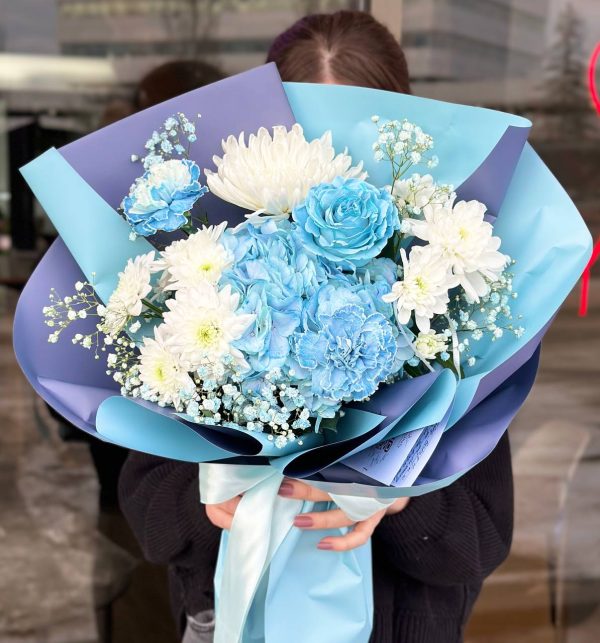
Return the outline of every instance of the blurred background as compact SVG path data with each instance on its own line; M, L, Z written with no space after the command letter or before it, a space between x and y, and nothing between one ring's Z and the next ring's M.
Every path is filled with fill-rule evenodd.
M164 569L145 563L117 507L115 483L124 453L117 448L84 441L84 436L61 421L37 398L17 368L11 347L11 323L18 293L56 233L20 177L18 168L50 146L61 146L150 102L152 89L165 80L147 74L167 62L184 61L188 80L200 63L209 63L228 75L262 64L271 39L303 14L347 8L370 11L391 30L406 50L414 94L510 111L533 119L532 143L579 207L596 241L600 238L600 98L593 91L600 77L600 0L43 0L0 0L0 437L0 643L176 642L169 610ZM468 643L596 643L600 636L600 267L591 266L587 290L581 283L565 303L545 341L537 385L511 429L516 492L516 526L511 556L487 581L466 635Z

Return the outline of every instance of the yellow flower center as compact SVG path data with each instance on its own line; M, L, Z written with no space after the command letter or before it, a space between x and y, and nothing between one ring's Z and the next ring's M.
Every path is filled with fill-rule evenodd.
M421 292L425 292L427 289L427 284L423 277L419 276L415 279L415 283L417 287Z
M203 272L206 273L210 272L213 268L213 264L209 262L203 262L205 263L201 263L198 267L199 272Z
M463 241L467 239L469 235L469 231L467 228L461 227L459 230L459 235L461 239Z
M154 374L156 379L162 383L165 379L165 372L164 365L162 364L157 364L155 368Z
M199 346L203 348L207 348L215 344L222 335L222 330L218 325L211 321L212 322L205 322L200 324L197 329L196 336Z

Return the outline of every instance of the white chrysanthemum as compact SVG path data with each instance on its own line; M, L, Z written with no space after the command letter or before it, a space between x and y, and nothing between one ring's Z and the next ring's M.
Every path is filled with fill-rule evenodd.
M434 204L424 207L424 221L413 221L411 227L412 234L436 247L449 261L452 271L458 278L469 300L476 301L489 292L489 281L496 281L510 258L498 251L501 241L499 237L493 236L493 226L484 220L486 205L473 199L467 202L463 201L456 203L454 207Z
M194 389L194 382L186 370L182 368L168 343L166 330L164 324L154 328L154 338L145 337L143 345L140 349L139 370L139 376L144 386L143 397L166 404L171 404L180 411L182 394L190 396Z
M227 357L244 369L248 366L241 352L232 346L233 341L239 339L254 319L254 314L238 314L239 296L228 286L220 290L206 281L192 288L177 291L175 298L166 302L169 309L164 315L165 326L169 336L169 344L177 354L183 367L192 372L203 366L209 367L219 365Z
M449 264L441 254L430 246L413 247L408 258L404 249L401 250L403 269L403 280L394 283L390 293L382 296L383 300L389 303L395 302L395 306L398 322L407 325L413 312L418 329L423 332L428 332L430 328L430 320L436 314L445 314L449 300L448 291L457 285L457 279L450 271Z
M160 283L161 288L171 290L193 287L201 282L207 282L213 284L218 282L224 270L230 267L233 262L233 254L221 244L219 240L227 224L223 223L217 226L204 227L187 238L173 242L161 253L157 264L158 268L165 271L165 276Z
M362 162L357 166L352 167L352 159L346 152L336 155L332 143L331 131L326 132L321 138L308 142L304 136L302 127L296 123L288 132L284 126L274 126L272 136L266 128L260 128L257 134L251 134L246 145L243 132L238 139L232 136L222 143L224 157L212 157L218 171L205 170L208 185L212 193L224 200L251 211L250 217L255 222L260 221L260 213L268 218L287 219L293 208L304 200L310 188L324 182L329 182L338 176L364 179L367 175L362 169Z
M129 260L125 268L119 275L119 281L117 287L112 293L106 306L103 310L102 330L108 335L114 336L121 332L130 319L141 314L143 305L142 300L151 292L151 276L157 269L155 263L155 253L153 251Z
M446 335L437 333L433 330L429 330L428 332L420 332L413 344L413 347L418 357L427 360L431 360L435 359L437 355L443 352L448 348Z

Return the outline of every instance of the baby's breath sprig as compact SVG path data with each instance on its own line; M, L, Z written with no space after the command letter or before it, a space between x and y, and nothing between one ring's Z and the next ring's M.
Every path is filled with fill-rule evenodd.
M107 336L109 346L112 350L107 356L107 375L111 375L116 382L121 385L121 394L139 398L139 388L141 384L139 377L139 354L137 348L136 343L123 333L114 339Z
M453 188L449 185L437 185L430 175L421 176L415 172L409 179L401 179L414 165L423 164L430 168L436 167L439 161L437 156L430 154L434 144L433 138L418 126L406 119L381 121L379 116L375 115L370 118L377 128L378 138L372 145L375 161L388 161L391 166L391 184L387 186L397 207L401 227L393 236L383 254L391 258L395 261L399 261L399 252L405 238L410 236L410 217L421 213L423 208L430 203L444 203L453 196Z
M218 424L267 434L267 439L274 442L276 448L282 448L289 442L298 440L311 427L308 409L304 408L305 400L296 387L289 384L289 378L284 378L280 369L273 369L266 374L263 380L250 389L241 384L242 376L234 374L230 381L218 387L215 379L205 379L205 373L201 370L195 375L196 387L196 396L187 403L186 412L197 422L208 424Z
M433 138L418 126L405 119L401 120L390 120L380 123L380 117L375 115L370 118L377 125L378 133L378 139L373 145L374 157L376 161L386 160L390 162L392 167L392 177L391 190L393 191L396 182L414 165L425 162L428 167L433 168L438 164L438 158L433 155L428 158L428 154L433 147Z
M45 319L45 324L54 330L48 335L48 342L57 343L62 333L76 321L94 317L101 318L100 312L104 308L97 298L92 283L79 281L75 285L75 293L61 298L55 288L51 288L49 296L50 304L42 309ZM75 344L79 344L86 349L94 349L96 359L99 358L98 351L103 349L102 334L98 323L94 332L86 334L78 333L74 334L71 341Z
M476 364L477 358L471 354L473 343L480 341L485 335L489 335L492 342L499 340L507 333L512 334L517 338L522 337L525 331L525 327L516 324L511 307L511 301L517 299L518 293L513 290L513 283L514 273L504 270L496 281L489 282L489 292L476 303L470 302L464 293L455 295L450 304L450 316L453 327L459 337L458 350L461 355L465 357L467 366L472 367ZM522 315L518 314L515 320L522 320ZM517 263L512 260L510 265Z
M165 120L161 128L154 131L144 146L147 151L143 157L134 154L130 157L132 162L141 162L145 170L153 165L175 157L189 158L190 145L197 140L195 122L189 120L184 113L178 112ZM198 113L198 118L202 117Z

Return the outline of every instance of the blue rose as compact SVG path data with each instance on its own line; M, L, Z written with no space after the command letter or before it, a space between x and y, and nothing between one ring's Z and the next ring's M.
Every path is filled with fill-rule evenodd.
M197 200L207 192L208 188L199 183L200 170L197 164L187 159L174 159L154 164L132 186L129 194L124 200L122 206L126 219L136 233L143 236L150 236L161 230L171 232L185 225L187 221L185 214L191 210Z
M351 270L363 266L381 253L387 242L399 227L399 217L391 195L384 189L377 188L361 179L337 177L330 183L324 183L311 188L304 202L292 210L292 216L297 225L296 232L307 250L330 261L344 269Z
M292 339L292 349L295 362L295 378L312 411L326 417L335 414L342 402L358 401L374 393L383 381L399 372L405 360L413 354L408 342L399 332L392 319L379 311L369 289L355 280L342 278L332 280L318 289L306 306L302 331L297 332Z

